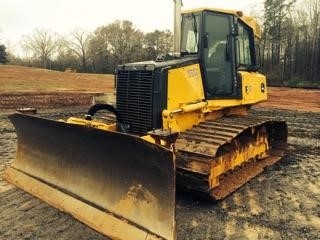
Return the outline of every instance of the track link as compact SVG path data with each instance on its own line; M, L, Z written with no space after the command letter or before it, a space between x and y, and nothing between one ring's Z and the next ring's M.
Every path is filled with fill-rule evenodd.
M187 189L196 191L209 196L214 199L219 200L224 198L247 182L255 176L262 172L265 167L271 165L280 160L285 149L287 136L287 126L285 122L279 121L267 120L251 116L240 117L233 116L231 117L226 117L216 120L209 120L204 122L181 134L175 144L177 155L177 184Z

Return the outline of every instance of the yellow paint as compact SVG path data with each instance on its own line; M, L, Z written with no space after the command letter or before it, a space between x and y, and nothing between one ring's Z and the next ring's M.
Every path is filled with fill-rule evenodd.
M193 127L194 126L207 119L216 119L225 115L229 115L233 114L240 115L247 115L247 106L263 101L267 100L266 77L258 73L241 71L242 87L242 99L229 99L205 100L199 63L188 66L169 70L168 79L168 91L167 108L162 111L163 129L172 129L173 131L182 132Z
M258 73L239 72L242 76L242 93L243 99L204 100L204 94L201 73L199 64L192 64L192 65L169 70L168 77L168 89L167 108L162 111L163 129L170 129L176 132L183 132L208 119L213 120L224 116L225 115L247 115L247 106L267 99L267 94L266 88L264 94L261 91L261 83L266 87L266 77ZM116 131L116 124L107 124L96 121L90 121L72 117L67 120L67 123L74 124L83 125L109 131ZM152 143L156 141L151 137L147 135L141 137L145 140ZM161 141L161 145L166 146L166 142Z
M171 129L172 131L183 132L197 125L201 122L205 120L205 114L200 111L194 111L196 112L182 113L175 114L171 117L165 118L163 118L163 127L166 129Z
M151 192L144 188L142 184L134 184L129 188L126 196L118 202L117 207L119 212L124 212L128 215L135 216L139 216L139 213L144 212L144 214L152 216L154 213L156 211L164 215L159 217L162 221L166 221L166 214L157 207L158 205L158 200ZM154 222L154 228L157 229L161 229L161 223L159 222Z
M242 104L253 104L261 101L265 101L267 100L267 96L266 77L263 75L258 73L248 72L241 72L242 78L242 94L243 98L242 100ZM262 84L264 87L264 92L261 91Z
M186 105L204 100L204 94L201 75L200 68L199 64L194 64L188 66L169 70L168 75L168 90L167 109L170 110L178 109Z
M28 175L13 168L9 167L4 174L6 180L24 190L53 206L61 210L61 211L71 213L73 217L84 223L99 232L113 239L122 239L143 240L147 239L152 240L160 239L156 236L151 234L145 230L129 223L125 220L117 217L114 214L103 211L58 190ZM173 231L172 236L173 237L167 238L171 240L175 239Z
M211 189L219 185L219 177L229 171L231 171L245 163L256 159L257 155L259 159L262 159L268 157L269 146L268 143L267 135L264 130L263 130L258 133L256 140L245 143L246 142L236 142L236 148L221 156L217 157L215 161L212 161L210 179L210 187Z
M238 73L240 73L242 77L242 99L232 99L212 100L208 100L208 108L213 111L224 108L233 107L243 105L250 105L258 103L267 100L267 90L266 77L261 74L253 72L246 72L242 71ZM262 86L264 86L264 92L262 92Z
M82 125L95 128L102 130L111 131L116 131L116 124L108 124L96 121L82 119L80 118L70 117L66 122L70 124Z
M163 128L178 132L183 132L195 126L208 119L216 119L228 115L246 115L248 106L267 99L266 79L264 75L252 72L240 72L242 81L242 99L231 99L205 100L202 79L199 64L192 64L192 65L169 70L168 77L168 83L167 108L162 111ZM268 143L266 134L259 134L257 140L249 143L237 143L238 146L233 150L217 158L212 164L210 170L210 189L219 186L219 177L223 174L253 159L257 156L263 158L268 156ZM109 131L116 131L115 124L110 125L103 123L75 118L71 118L66 122L70 123L83 125ZM156 143L155 139L148 135L140 137L151 143ZM167 146L166 142L161 140L160 145Z

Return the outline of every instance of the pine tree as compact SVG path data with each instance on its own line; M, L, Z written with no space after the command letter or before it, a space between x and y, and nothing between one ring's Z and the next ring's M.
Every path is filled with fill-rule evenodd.
M0 44L0 65L1 63L4 64L8 62L6 48L3 44Z

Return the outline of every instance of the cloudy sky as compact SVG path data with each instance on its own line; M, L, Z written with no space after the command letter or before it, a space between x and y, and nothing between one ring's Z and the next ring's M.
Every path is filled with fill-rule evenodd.
M22 35L31 35L35 28L44 29L49 29L60 34L67 34L72 30L76 28L82 28L89 31L93 31L99 26L106 25L116 20L129 20L133 22L135 26L144 32L150 32L156 29L163 30L168 29L173 30L173 0L117 0L113 1L109 0L1 0L0 15L0 40L13 50L20 40ZM246 13L250 13L261 7L263 0L187 0L183 0L183 9L187 9L206 6L216 8L224 8L241 10Z

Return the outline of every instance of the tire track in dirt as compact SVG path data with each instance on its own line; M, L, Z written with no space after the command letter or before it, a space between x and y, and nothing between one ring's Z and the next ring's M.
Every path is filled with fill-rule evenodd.
M196 198L185 193L178 193L177 198L177 215L178 239L184 240L193 239L227 239L231 240L246 239L319 239L320 233L320 148L319 140L320 136L320 113L315 113L258 109L252 110L251 114L271 118L278 116L286 120L289 126L289 147L287 155L278 163L267 168L265 172L253 179L240 189L221 202L214 203ZM105 237L74 219L70 215L60 212L26 193L10 185L9 189L0 190L0 239L106 239ZM0 168L1 176L5 166L14 159L16 138L13 128L5 116L10 112L0 112ZM65 118L69 116L82 116L86 110L82 108L72 109L51 109L39 112L40 116L54 119ZM1 180L0 184L9 185Z

